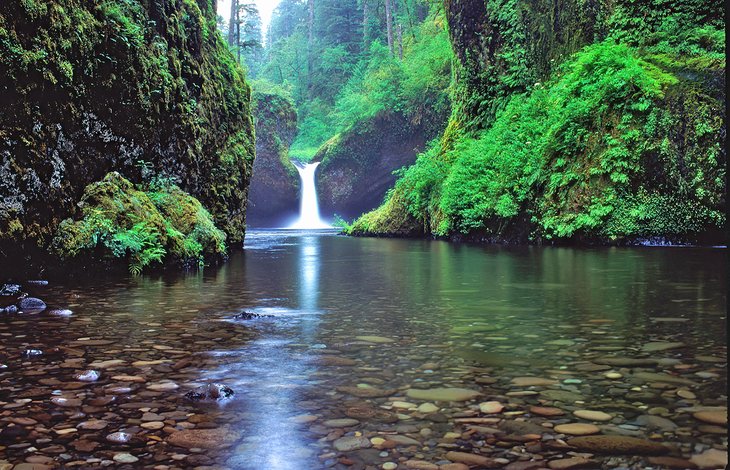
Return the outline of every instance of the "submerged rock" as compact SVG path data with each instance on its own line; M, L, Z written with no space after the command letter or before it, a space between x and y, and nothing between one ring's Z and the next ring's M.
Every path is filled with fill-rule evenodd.
M208 400L212 401L223 400L230 398L235 394L234 390L224 384L212 383L210 384L206 384L188 392L184 395L186 399L194 401L203 401Z
M204 449L216 449L226 447L231 445L237 441L240 435L228 427L224 427L213 429L191 429L174 432L167 439L168 444L189 449L195 448Z
M22 293L20 285L16 284L3 284L0 288L0 296L17 296Z
M568 441L569 445L585 452L602 454L623 455L662 455L669 452L669 448L654 442L637 438L625 436L602 436L584 436L573 438Z
M25 312L29 312L40 311L45 310L47 307L46 303L40 299L32 297L27 297L20 300L17 305L19 309Z
M271 315L262 315L250 312L244 312L234 315L233 319L238 320L249 320L261 318L273 318L273 316Z

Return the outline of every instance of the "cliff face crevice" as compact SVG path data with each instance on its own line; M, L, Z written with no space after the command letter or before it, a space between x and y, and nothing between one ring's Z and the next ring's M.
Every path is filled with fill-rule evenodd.
M299 179L297 171L289 159L289 147L297 133L297 114L292 100L283 94L273 90L261 90L255 89L253 95L256 138L256 157L250 189L248 211L248 225L275 227L280 226L293 218L298 210Z
M321 148L314 159L322 162L317 174L320 207L323 213L328 216L337 215L347 220L357 217L381 204L387 192L399 177L393 172L414 163L418 154L423 151L430 140L436 137L442 128L444 119L432 116L415 124L397 113L387 113L360 123L347 132L337 136Z
M248 186L254 158L254 134L250 111L250 91L243 74L216 30L214 4L208 0L107 1L55 0L51 2L8 0L0 13L0 98L4 109L0 116L0 247L6 255L45 249L62 219L79 214L77 205L87 185L102 179L109 171L117 171L136 184L157 176L173 180L185 191L199 199L234 244L243 240Z

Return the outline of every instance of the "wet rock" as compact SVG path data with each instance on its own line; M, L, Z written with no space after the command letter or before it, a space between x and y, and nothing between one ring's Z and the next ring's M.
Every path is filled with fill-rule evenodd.
M553 385L559 383L555 380L536 377L518 377L512 379L511 382L513 385L522 387L537 386L542 386Z
M83 403L81 399L70 398L58 397L53 397L50 401L54 404L58 406L65 407L79 407Z
M596 426L591 424L577 423L569 423L565 424L561 424L554 427L554 430L559 433L571 435L581 436L585 435L596 434L600 432L600 428Z
M24 427L20 426L8 426L1 430L0 431L0 444L13 444L16 440L25 438L30 432Z
M337 391L351 395L361 398L376 398L387 397L392 395L397 391L393 389L381 389L373 387L361 387L343 386L335 388Z
M21 299L18 303L18 308L24 312L39 312L45 310L47 307L46 303L40 299L32 297L28 297Z
M0 288L0 296L17 296L22 294L21 286L17 284L3 284Z
M17 306L15 305L10 305L4 308L0 308L0 313L12 314L16 314L19 310Z
M650 415L643 415L638 417L634 422L638 425L643 426L649 429L656 429L662 431L671 431L677 428L677 425L669 419L658 416Z
M244 320L244 321L257 319L262 318L273 318L273 316L271 315L263 315L245 311L238 314L234 315L233 319L236 320Z
M614 417L609 414L604 412L591 410L577 410L573 411L574 415L582 419L593 421L609 421Z
M660 444L647 440L625 436L582 436L568 440L569 445L582 451L592 453L616 455L662 455L669 452L668 448Z
M479 406L481 413L488 414L495 414L503 412L504 406L500 402L494 401L490 401L488 402L480 403Z
M675 469L696 469L697 465L690 461L682 458L663 456L657 457L648 457L647 459L650 464Z
M27 349L23 351L22 356L25 358L30 358L42 356L44 354L42 350L36 349Z
M571 470L576 469L597 468L599 465L594 461L581 457L574 457L570 458L554 460L548 462L548 467L553 470Z
M211 383L202 386L188 392L184 395L186 399L194 401L215 401L228 399L234 396L235 393L233 389L223 384L215 383Z
M550 407L530 406L530 412L537 415L547 417L560 416L565 414L565 412L558 408Z
M315 359L315 364L322 366L353 366L358 363L354 360L347 358L331 355L328 356L321 356Z
M136 457L128 453L122 453L114 455L113 460L118 463L127 464L135 463L139 461L140 460Z
M435 388L431 389L410 389L405 393L408 397L419 400L432 401L465 401L473 399L482 394L480 392L473 390L461 388Z
M105 437L106 441L114 444L125 445L139 446L145 444L145 440L141 437L129 432L119 431L118 432L110 433Z
M612 357L606 357L593 359L594 363L619 367L656 367L659 360L647 358L634 358Z
M727 425L728 419L728 413L726 408L719 408L715 410L699 411L694 413L693 417L698 420L706 423L723 426Z
M226 426L221 428L207 429L191 429L173 432L167 439L168 444L179 447L187 448L216 449L227 447L235 443L240 437L239 433Z
M359 420L351 418L343 418L341 419L335 419L327 420L322 423L325 427L336 428L343 428L355 426L361 422Z
M337 450L341 452L347 452L359 449L364 449L372 447L372 443L367 438L360 436L346 436L338 439L333 442L333 447Z
M499 428L509 434L526 435L531 434L535 434L539 435L548 432L548 429L536 424L526 421L506 420L499 425Z
M711 469L720 469L727 468L728 462L728 455L727 451L723 451L716 449L709 449L702 453L694 455L689 460L698 467L702 469L706 468Z
M356 336L355 339L362 341L373 343L392 343L396 341L390 338L378 336Z
M88 370L74 375L74 378L79 381L86 382L94 382L98 380L101 376L100 372L95 370Z
M644 352L656 352L680 348L685 346L685 344L681 342L650 342L643 345L642 350Z
M499 468L503 466L502 464L496 462L492 459L481 455L454 451L449 451L445 456L446 459L453 462L462 463L471 466L477 466L487 468Z

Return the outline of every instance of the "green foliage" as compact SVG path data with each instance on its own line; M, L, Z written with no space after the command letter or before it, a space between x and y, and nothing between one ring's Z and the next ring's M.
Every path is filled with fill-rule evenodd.
M187 266L202 265L205 259L218 259L226 255L226 235L215 226L210 215L195 198L183 192L167 178L154 178L145 191L135 187L117 173L110 173L101 181L88 186L81 201L81 218L77 220L67 219L61 223L51 245L55 253L65 259L90 259L108 263L114 260L126 260L131 273L138 275L146 268L163 262Z
M724 226L724 156L720 144L724 131L721 91L694 77L708 77L725 72L717 61L719 34L703 28L688 28L684 38L690 38L680 44L656 38L643 50L608 39L587 47L558 69L553 80L535 86L530 93L515 95L496 117L492 126L477 134L458 133L446 148L433 147L418 158L416 164L403 171L391 197L381 208L353 223L355 233L386 233L395 226L404 227L402 210L436 235L460 234L490 238L571 239L595 238L611 241L667 236L682 240Z

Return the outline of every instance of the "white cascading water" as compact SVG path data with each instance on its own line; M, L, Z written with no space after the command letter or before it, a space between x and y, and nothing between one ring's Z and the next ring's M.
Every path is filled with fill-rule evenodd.
M300 214L299 219L287 228L294 229L318 229L331 228L331 225L320 218L315 178L315 172L320 163L301 164L297 162L295 165L299 173L301 181L302 195L300 206Z

